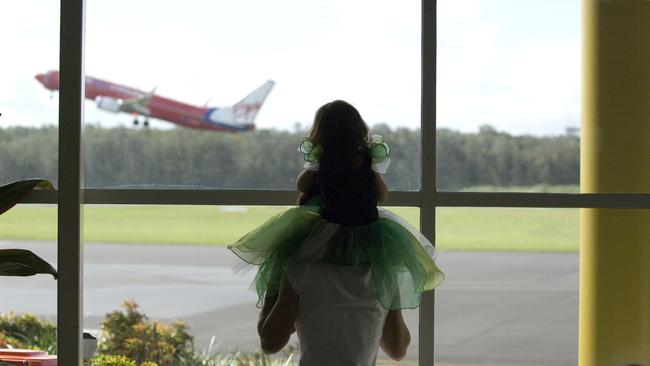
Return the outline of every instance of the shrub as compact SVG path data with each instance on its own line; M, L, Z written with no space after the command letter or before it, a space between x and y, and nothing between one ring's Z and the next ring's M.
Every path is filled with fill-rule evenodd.
M100 355L92 359L91 365L94 366L136 366L134 361L124 356L116 355Z
M169 326L157 321L151 321L142 313L138 311L138 305L133 301L124 301L124 311L117 311L107 314L103 323L98 346L99 355L88 362L84 361L84 365L97 366L295 366L296 347L290 346L286 347L282 355L271 357L261 352L213 351L214 337L208 349L194 353L193 346L193 337L189 334L186 326L181 322L174 322ZM15 313L0 314L0 348L12 347L44 350L51 354L56 354L56 326L47 320L43 320L31 314L16 315Z
M39 318L32 314L26 314L18 315L12 312L0 315L0 348L6 347L43 350L51 354L57 354L56 333L56 326L52 323L46 320Z
M274 356L270 356L258 350L257 352L225 351L214 352L213 349L215 338L213 336L209 346L201 352L196 352L193 359L183 360L178 366L295 366L296 362L295 357L298 349L293 345L289 345L282 350L281 354Z
M124 311L117 311L107 314L102 326L102 332L98 344L98 350L101 355L119 355L127 357L134 361L134 365L145 366L152 366L146 362L152 362L159 366L171 366L179 363L179 360L193 359L193 338L188 332L188 328L183 322L177 321L169 325L156 321L149 321L145 315L138 311L138 306L133 300L123 302Z

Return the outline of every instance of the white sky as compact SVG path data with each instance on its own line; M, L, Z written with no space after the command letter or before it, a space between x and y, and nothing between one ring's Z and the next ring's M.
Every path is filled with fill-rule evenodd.
M86 73L90 75L146 90L158 86L157 94L200 106L210 97L210 105L223 106L234 103L267 79L276 80L276 86L257 117L258 127L291 129L297 121L308 126L317 107L332 99L345 99L357 106L367 122L412 127L419 126L420 46L420 0L257 0L235 1L187 0L182 2L167 0L87 0ZM580 0L439 0L438 89L438 126L473 132L480 125L488 123L510 133L561 134L567 126L579 126L580 78ZM0 1L0 43L2 50L0 73L0 126L54 124L57 120L57 95L50 99L48 92L33 78L36 73L58 68L58 2L47 0ZM103 126L130 125L131 116L100 111L89 101L86 105L86 120ZM153 126L170 126L167 122L154 121Z

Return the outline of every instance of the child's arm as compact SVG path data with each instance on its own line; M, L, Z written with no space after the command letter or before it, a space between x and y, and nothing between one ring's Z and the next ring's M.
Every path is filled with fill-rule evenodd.
M286 345L289 340L290 336L295 330L294 325L297 317L298 307L298 296L291 285L285 277L282 282L278 296L265 298L265 303L258 324L258 331L263 351L267 353L275 353L279 351Z
M302 173L298 176L296 184L297 186L297 190L302 193L306 193L309 189L313 183L317 175L316 171L304 169Z
M410 344L411 338L410 333L403 319L401 310L390 310L383 328L382 336L380 340L380 345L383 351L390 357L396 361L399 361L405 357L408 346Z
M377 172L373 172L374 176L375 186L377 194L377 200L380 204L381 203L385 202L388 196L388 190L386 185L383 180L382 176L378 173Z

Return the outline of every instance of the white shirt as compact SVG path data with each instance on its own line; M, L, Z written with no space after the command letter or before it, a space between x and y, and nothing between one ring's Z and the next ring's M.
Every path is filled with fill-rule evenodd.
M288 274L288 278L299 297L299 307L296 325L300 348L299 366L366 366L375 365L381 335L388 311L379 303L374 285L371 281L369 266L345 266L316 262L295 264Z

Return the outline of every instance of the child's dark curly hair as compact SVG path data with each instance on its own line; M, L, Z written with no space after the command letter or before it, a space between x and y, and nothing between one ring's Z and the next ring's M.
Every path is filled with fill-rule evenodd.
M368 152L367 142L368 128L357 109L347 102L340 100L335 100L320 107L315 114L314 122L308 137L312 141L314 148L320 147L323 152L319 159L320 169L345 168L355 165L363 157L367 156ZM320 183L317 178L309 191L301 194L298 199L299 204L304 204L320 193Z
M320 107L317 111L315 116L314 123L309 133L309 137L315 147L321 147L323 151L320 161L321 167L326 166L338 166L343 167L351 165L355 162L360 155L367 154L367 142L368 128L357 109L347 102L340 100L336 100Z

